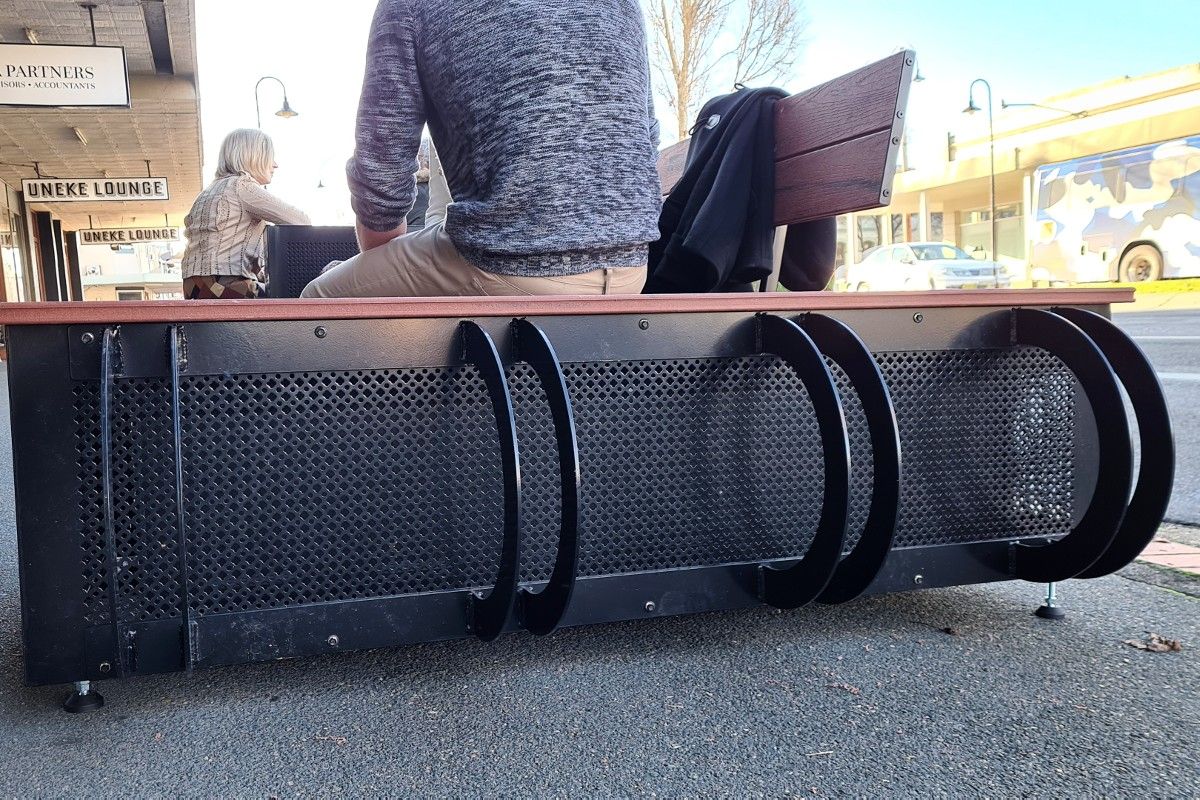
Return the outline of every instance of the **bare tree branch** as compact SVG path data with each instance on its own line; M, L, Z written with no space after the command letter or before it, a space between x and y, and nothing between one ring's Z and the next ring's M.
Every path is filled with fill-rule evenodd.
M657 71L663 79L661 91L676 116L677 136L681 139L686 137L691 115L705 92L715 62L710 55L714 41L725 25L732 0L658 0L648 8L648 14L655 37L655 59Z
M747 21L733 53L736 62L734 82L748 84L768 78L777 79L790 71L799 57L806 25L801 0L745 0L747 7Z
M734 83L749 83L767 78L779 78L788 73L798 59L806 23L801 0L646 0L646 13L654 36L653 51L655 69L660 78L659 91L675 114L677 138L687 138L692 118L703 101L714 69L726 59L734 59ZM733 15L739 25L735 47L727 53L715 53L713 47L718 35L728 28L732 9L735 5L739 12Z

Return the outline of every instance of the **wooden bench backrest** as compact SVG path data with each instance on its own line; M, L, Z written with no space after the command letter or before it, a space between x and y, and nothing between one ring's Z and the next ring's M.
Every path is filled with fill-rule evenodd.
M781 100L776 106L776 161L775 224L785 225L883 206L890 202L897 154L903 133L905 110L916 59L914 51L904 51L825 83ZM657 167L664 194L668 193L683 173L688 147L687 139L661 151Z

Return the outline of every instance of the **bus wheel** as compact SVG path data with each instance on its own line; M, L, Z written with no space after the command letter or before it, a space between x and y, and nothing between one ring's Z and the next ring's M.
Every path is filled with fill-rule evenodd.
M1161 253L1154 245L1143 244L1134 247L1127 251L1120 263L1119 272L1120 279L1125 282L1147 282L1161 279L1163 266Z

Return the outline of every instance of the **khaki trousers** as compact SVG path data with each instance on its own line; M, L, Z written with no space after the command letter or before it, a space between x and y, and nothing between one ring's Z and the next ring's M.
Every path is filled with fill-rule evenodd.
M639 294L646 281L646 268L606 268L575 275L550 277L529 277L495 274L477 268L460 255L445 229L445 213L450 197L436 151L431 148L430 200L425 229L399 237L385 244L332 266L306 286L301 296L305 298L446 296L473 295L507 296L540 295Z

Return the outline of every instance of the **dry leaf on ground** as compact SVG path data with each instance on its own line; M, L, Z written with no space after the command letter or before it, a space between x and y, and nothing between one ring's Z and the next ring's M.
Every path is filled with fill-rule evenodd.
M1131 639L1124 642L1126 644L1137 649L1150 652L1178 652L1182 650L1182 646L1179 640L1165 638L1159 634L1155 633L1150 633L1145 641Z

